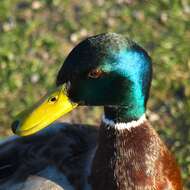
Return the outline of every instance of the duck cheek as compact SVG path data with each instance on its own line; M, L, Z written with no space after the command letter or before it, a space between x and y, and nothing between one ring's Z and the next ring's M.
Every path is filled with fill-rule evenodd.
M68 96L70 100L74 102L80 104L78 105L83 105L85 101L85 100L81 93L82 91L82 90L78 85L76 86L72 84L70 88L67 93L68 93Z
M78 95L77 90L73 89L75 88L70 88L68 92L68 96L71 101L75 102L79 102L80 100Z

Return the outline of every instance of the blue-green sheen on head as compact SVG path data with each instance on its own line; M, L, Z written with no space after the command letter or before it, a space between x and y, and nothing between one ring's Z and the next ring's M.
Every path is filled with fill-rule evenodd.
M118 52L109 52L113 54L113 55L112 59L110 59L104 60L104 64L101 65L100 68L107 73L115 73L119 76L125 77L128 82L127 87L122 87L124 88L123 93L126 96L122 99L124 100L123 105L138 107L134 109L131 109L131 114L138 115L142 115L145 111L146 104L148 97L150 82L151 75L150 60L148 56L142 51L142 53L139 49L135 49L125 48L127 49L122 49ZM124 84L126 84L125 81Z
M57 80L57 85L69 81L71 82L71 87L69 93L70 98L74 101L81 102L86 105L92 105L105 106L105 110L109 110L110 114L115 114L113 110L117 112L120 110L120 115L127 115L131 118L138 118L145 112L146 104L148 97L151 79L152 67L150 58L143 48L132 41L120 35L113 33L106 34L102 34L88 38L80 43L72 50L59 72ZM97 78L93 78L89 77L89 73L94 69L101 70L103 74Z

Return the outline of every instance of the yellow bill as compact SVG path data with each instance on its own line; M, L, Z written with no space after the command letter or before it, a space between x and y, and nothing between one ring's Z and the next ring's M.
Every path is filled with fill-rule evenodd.
M28 110L23 112L16 118L17 123L16 129L14 129L15 134L22 136L26 136L31 135L41 130L63 115L69 112L74 109L77 105L77 104L70 101L66 94L65 86L59 88L57 88L49 95L46 96L32 108Z

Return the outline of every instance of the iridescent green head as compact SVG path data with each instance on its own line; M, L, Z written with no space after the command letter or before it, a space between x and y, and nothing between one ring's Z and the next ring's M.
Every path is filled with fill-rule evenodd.
M106 116L117 121L136 119L140 117L145 111L148 98L152 72L152 67L150 58L144 49L132 41L120 35L113 33L109 33L105 34L102 34L88 38L77 45L68 56L59 72L57 79L57 84L59 85L70 81L70 86L68 94L70 99L75 102L82 104L80 105L101 106L105 107Z
M12 128L15 133L22 136L25 136L33 134L44 128L62 115L67 113L75 108L79 105L100 106L104 106L106 118L111 119L116 122L126 122L138 119L145 111L148 98L152 72L151 61L147 53L139 46L130 40L120 35L111 33L90 37L83 41L74 48L66 59L62 67L59 72L57 79L57 83L60 87L56 88L51 94L46 97L32 108L20 114L12 124Z

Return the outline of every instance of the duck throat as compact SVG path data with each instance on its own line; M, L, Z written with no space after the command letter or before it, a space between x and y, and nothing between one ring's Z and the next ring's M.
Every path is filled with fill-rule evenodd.
M141 116L145 113L145 108L144 103L140 104L131 104L127 106L110 106L104 107L104 110L105 118L112 121L116 123L128 123L135 120L136 121L138 121Z
M127 123L114 124L113 120L109 122L108 118L103 118L99 134L99 142L98 146L93 162L92 167L92 171L90 179L92 185L92 189L100 190L107 189L111 190L142 189L153 189L156 176L156 166L157 168L156 161L159 156L159 139L155 133L154 130L150 128L145 120L145 116L142 116L139 120Z

